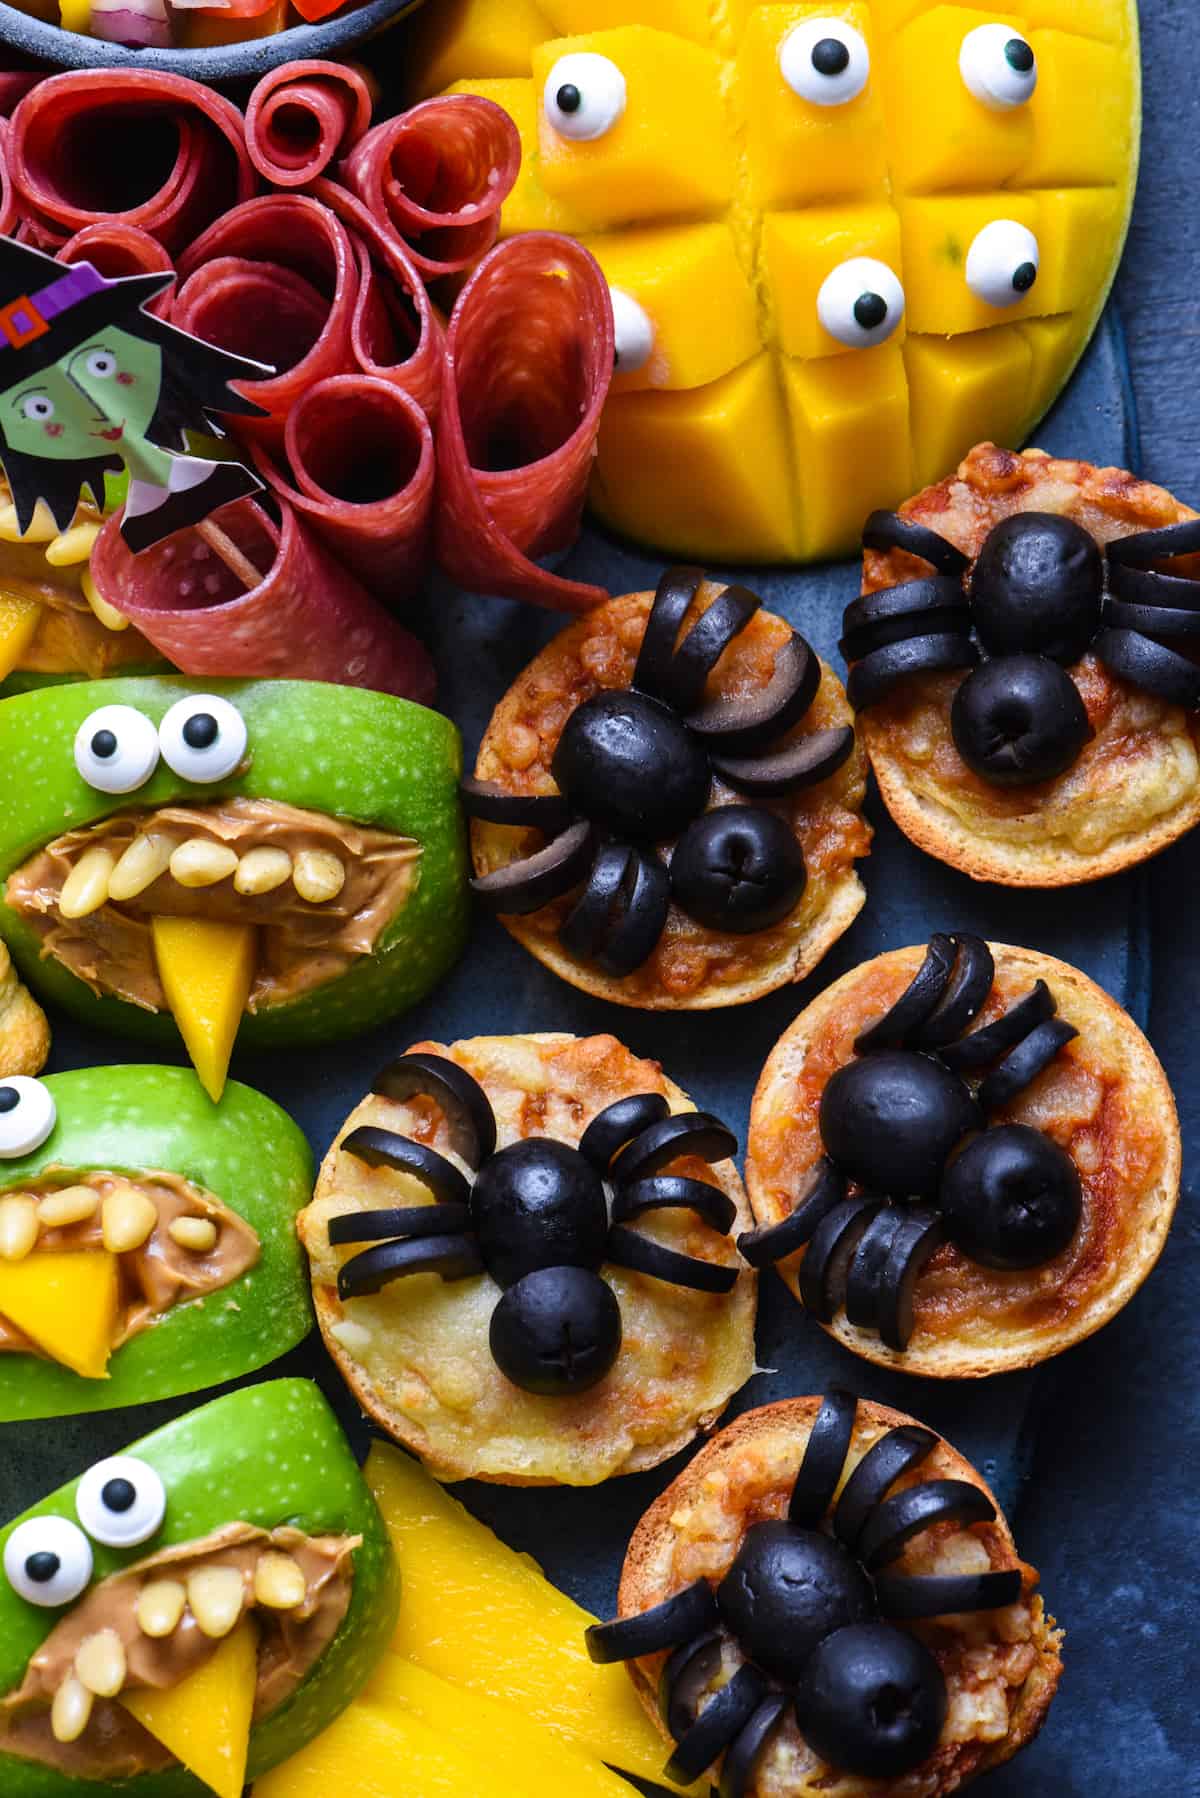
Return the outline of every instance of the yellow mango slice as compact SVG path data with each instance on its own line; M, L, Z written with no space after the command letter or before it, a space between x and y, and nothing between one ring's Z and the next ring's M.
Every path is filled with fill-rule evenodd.
M386 1656L366 1689L365 1698L375 1701L389 1718L416 1716L447 1742L468 1751L485 1742L492 1766L521 1769L524 1793L533 1798L629 1798L628 1784L596 1758L575 1748L514 1708L478 1692L468 1693L412 1662L393 1654ZM664 1742L661 1759L665 1762L668 1750Z
M618 224L705 215L724 208L732 195L734 171L734 150L724 131L724 111L720 97L720 65L714 53L678 36L639 25L547 41L534 52L532 67L534 90L539 102L539 182L552 197L607 228ZM547 76L561 56L581 52L603 55L616 64L626 80L626 110L603 135L590 141L574 140L555 131L540 104Z
M539 107L532 80L509 77L454 83L447 91L452 94L469 93L493 100L509 114L517 128L521 143L521 164L516 183L502 209L501 229L504 236L532 230L579 232L582 223L569 208L546 193L536 177L539 158L538 119Z
M1032 155L1021 171L1021 186L1029 188L1120 184L1131 160L1133 123L1128 106L1125 50L1063 31L1033 31L1030 38L1038 63L1038 85L1028 107L1033 131Z
M915 18L899 34L882 66L893 180L898 190L916 192L952 189L979 191L1004 184L1020 171L1023 179L1035 129L1028 105L997 112L978 100L962 81L958 58L964 37L976 27L998 22L1023 35L1024 25L1021 16L947 4Z
M1041 192L1036 196L1038 212L1037 232L1041 253L1041 265L1034 293L1038 298L1037 314L1054 315L1084 309L1102 289L1103 272L1111 259L1124 224L1124 203L1120 194L1113 188L1067 188Z
M439 4L420 11L405 66L408 73L419 69L419 80L410 97L423 98L438 93L464 73L487 78L529 75L531 54L537 45L556 33L543 11L533 0L439 0Z
M35 636L44 610L37 601L0 590L0 681L20 665L22 657Z
M223 1639L212 1656L187 1678L171 1688L133 1690L123 1693L119 1702L178 1760L220 1798L242 1798L256 1684L257 1633L253 1620L247 1616L230 1635Z
M627 25L653 23L657 28L702 42L709 40L711 7L708 0L653 0L653 5L647 5L647 0L540 0L541 9L552 25L556 34L563 36Z
M1055 310L1042 300L1046 289L1041 275L1031 291L1011 306L999 308L976 296L967 285L965 268L968 254L978 232L996 220L1012 220L1037 234L1039 223L1038 201L1034 195L1007 192L993 195L960 195L924 198L901 198L898 203L902 231L907 325L910 332L946 335L987 328Z
M365 1470L399 1557L405 1593L393 1646L396 1654L449 1681L516 1708L525 1718L625 1771L661 1783L665 1745L639 1704L623 1665L592 1666L584 1645L584 1631L595 1619L552 1585L530 1559L511 1551L408 1457L383 1444L373 1446ZM406 1789L426 1796L415 1778Z
M1021 327L1012 325L950 338L910 336L904 347L915 463L914 486L919 488L939 480L956 465L962 444L974 442L991 433L998 444L1015 448L1020 443L1027 418L1032 388L1033 354Z
M255 970L257 942L254 926L186 917L154 917L152 923L155 957L165 996L201 1082L215 1104L220 1099L237 1030L245 1008Z
M1039 394L1049 390L1055 390L1065 382L1082 352L1076 320L1069 316L1025 321L1017 327L1032 356L1032 398L1026 417L1024 430L1018 433L1019 439L1027 435L1039 410L1036 403Z
M907 387L901 351L893 341L846 357L831 357L811 362L785 361L784 376L797 468L800 472L804 553L853 553L859 542L865 509L886 505L888 493L913 490Z
M605 406L591 491L592 506L611 526L639 540L667 545L687 543L697 559L714 561L793 560L799 552L787 445L788 428L777 376L768 355L763 354L703 389L613 395ZM628 481L631 466L654 471L654 480Z
M881 205L816 209L793 213L768 213L763 223L762 258L780 344L788 356L811 358L859 353L831 336L822 325L817 311L819 290L828 275L843 262L855 257L871 257L886 264L903 283L901 236L898 219L892 207ZM903 320L890 341L903 341Z
M584 238L612 287L627 292L647 312L655 332L654 352L644 367L628 374L616 369L613 392L702 386L756 355L759 345L758 313L754 295L739 262L729 228L724 224L698 224L680 227L648 228ZM696 306L698 293L706 295L706 308ZM711 328L714 314L722 320L719 332Z
M37 1251L16 1262L0 1261L0 1313L47 1355L86 1378L105 1379L116 1325L118 1301L118 1269L116 1256L102 1248L70 1251Z
M872 78L858 98L839 106L819 106L797 95L784 79L779 64L780 44L794 26L814 17L846 19L871 45L873 32L870 9L858 0L836 0L835 4L803 5L773 4L757 7L748 17L736 60L752 200L761 207L787 208L840 198L885 199L887 190L887 150L880 84Z
M376 1798L528 1798L523 1767L500 1764L485 1739L472 1746L445 1738L414 1713L382 1710L380 1706L360 1699L295 1756L254 1781L254 1798ZM558 1786L555 1798L569 1798L569 1788Z
M1054 27L1109 42L1120 42L1125 35L1131 0L1022 0L1022 9L1031 27Z

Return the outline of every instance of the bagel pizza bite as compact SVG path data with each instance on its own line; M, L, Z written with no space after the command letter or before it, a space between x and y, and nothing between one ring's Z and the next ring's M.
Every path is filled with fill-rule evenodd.
M754 1370L755 1275L738 1259L731 1236L752 1220L733 1158L737 1140L718 1118L696 1110L654 1062L637 1058L612 1037L541 1034L419 1045L383 1070L337 1135L298 1228L310 1261L316 1314L328 1349L366 1411L442 1479L477 1478L511 1484L587 1484L656 1466L708 1429Z
M665 1774L680 1783L706 1776L725 1798L940 1798L1014 1755L1040 1729L1059 1683L1061 1634L1043 1608L1035 1570L1019 1559L1008 1524L980 1475L943 1439L906 1416L834 1388L824 1397L797 1397L750 1412L719 1433L648 1510L632 1536L621 1579L616 1620L587 1630L588 1651L598 1663L625 1660L639 1697L673 1746Z
M332 1412L312 1381L287 1378L236 1391L166 1425L53 1492L0 1531L0 1782L5 1798L83 1798L117 1790L144 1798L239 1798L245 1784L302 1747L350 1704L387 1648L398 1615L399 1581L388 1532Z
M1162 490L1124 471L983 444L972 451L954 474L906 503L899 514L874 513L865 526L863 595L845 609L841 647L850 665L847 689L885 803L900 828L921 848L975 878L1016 886L1053 887L1095 879L1141 862L1191 829L1200 813L1200 516Z
M854 863L868 852L871 832L861 816L866 766L841 685L799 634L743 587L709 582L697 568L672 568L654 592L624 595L597 607L563 631L518 678L493 714L462 798L473 823L474 892L538 960L575 986L598 997L650 1009L700 1009L747 1002L808 974L858 913L865 897Z
M839 1342L868 1360L930 1377L976 1377L1033 1365L1080 1341L1112 1318L1150 1274L1170 1228L1180 1183L1181 1143L1175 1104L1161 1064L1129 1016L1079 970L1040 952L937 932L927 945L889 952L846 973L801 1013L773 1049L754 1094L747 1154L747 1184L758 1227L738 1247L754 1266L774 1264L795 1296Z

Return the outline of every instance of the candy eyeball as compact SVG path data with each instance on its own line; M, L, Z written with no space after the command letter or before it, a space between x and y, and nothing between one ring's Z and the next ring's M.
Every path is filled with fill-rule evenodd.
M965 271L968 286L977 297L995 308L1005 308L1019 303L1034 286L1039 272L1040 252L1037 238L1028 228L1012 220L1001 219L988 224L976 236L967 255Z
M866 42L860 33L843 19L820 16L797 25L782 40L779 51L780 70L787 84L800 98L820 106L831 107L845 105L857 98L866 87L870 72L870 55Z
M134 1456L116 1456L98 1462L83 1475L78 1484L75 1501L77 1516L87 1535L108 1547L131 1547L146 1541L160 1529L165 1513L166 1493L161 1478L151 1466Z
M610 293L614 324L615 367L617 373L625 374L640 371L649 360L654 348L655 336L653 324L644 309L631 295L619 288L611 288Z
M152 721L135 708L124 705L106 705L89 714L79 727L74 740L74 759L81 778L95 790L112 794L123 794L141 787L152 775L160 758L159 735Z
M49 1089L42 1081L30 1076L13 1075L0 1080L0 1159L15 1159L35 1150L48 1138L56 1123L56 1105Z
M1037 86L1038 74L1035 53L1026 39L1009 26L992 23L977 27L966 34L960 47L959 68L963 82L973 96L991 110L1000 112L1014 110L1030 100Z
M544 111L549 124L559 135L577 141L592 141L605 135L618 121L625 111L627 95L625 77L612 60L595 52L574 52L559 58L547 76L543 97Z
M223 697L200 693L176 702L164 716L159 726L158 739L162 755L168 766L180 778L199 783L210 783L221 780L233 773L245 756L248 739L247 727L239 710Z
M842 263L827 276L819 291L817 302L818 315L823 328L839 342L852 348L869 348L885 342L897 328L905 311L905 296L900 281L887 265L873 258L857 257Z
M50 1515L28 1519L15 1528L5 1545L3 1559L5 1574L13 1590L29 1603L45 1608L59 1607L72 1603L86 1589L92 1578L93 1556L91 1545L82 1530L68 1519Z

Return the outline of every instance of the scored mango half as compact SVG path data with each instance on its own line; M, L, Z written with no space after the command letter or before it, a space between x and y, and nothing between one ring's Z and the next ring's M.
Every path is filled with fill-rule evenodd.
M388 1648L399 1604L399 1576L387 1531L331 1411L312 1382L288 1379L239 1390L177 1420L93 1467L0 1531L0 1788L7 1798L90 1798L114 1790L140 1798L239 1798L244 1785L302 1748L351 1704Z
M462 751L456 727L433 710L388 695L309 682L212 682L203 689L170 677L62 684L0 702L0 755L10 796L0 819L0 932L28 983L91 1024L164 1040L181 1037L211 1099L219 1099L235 1041L255 1047L331 1041L377 1024L422 998L460 952L467 926L465 845L456 792Z
M0 1085L0 1105L14 1092L18 1102L0 1112L0 1423L69 1415L149 1402L217 1384L263 1366L302 1340L312 1325L308 1286L294 1220L311 1195L314 1166L303 1133L277 1105L247 1086L231 1082L215 1107L190 1070L153 1066L120 1066L81 1070Z
M522 172L500 218L503 233L544 228L573 233L595 254L613 290L618 362L602 425L590 499L604 521L642 542L698 561L790 562L852 552L866 515L941 477L979 440L1019 447L1065 383L1098 321L1124 244L1136 178L1141 121L1136 0L1022 0L998 10L931 0L717 0L441 0L422 15L408 67L413 98L448 90L484 94L509 111L523 140Z

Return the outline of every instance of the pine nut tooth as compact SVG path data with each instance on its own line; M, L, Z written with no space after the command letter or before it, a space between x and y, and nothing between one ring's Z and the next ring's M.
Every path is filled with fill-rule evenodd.
M32 1250L37 1240L39 1225L37 1203L30 1194L10 1194L0 1199L0 1258L9 1261L17 1261L25 1258Z
M244 1577L236 1568L218 1567L201 1568L189 1575L187 1581L187 1599L198 1628L211 1639L219 1639L229 1634L241 1616L244 1598Z
M75 1675L88 1692L100 1697L114 1697L119 1693L125 1681L127 1670L126 1654L122 1640L114 1629L106 1628L82 1640L75 1656Z
M92 1219L100 1202L99 1193L90 1186L77 1184L46 1193L41 1198L38 1205L40 1225L46 1229L63 1228Z
M101 1208L101 1222L104 1247L116 1255L142 1247L159 1222L157 1209L149 1198L131 1185L125 1184L117 1187L105 1196Z
M135 1604L135 1617L142 1632L153 1639L164 1639L172 1634L181 1620L188 1595L183 1584L177 1580L165 1579L150 1582L139 1591Z
M159 832L147 832L135 836L118 861L109 880L109 898L118 902L133 898L145 890L166 872L176 843L170 836Z
M88 561L101 528L99 523L85 521L71 527L57 535L47 546L44 552L47 563L56 567L72 566Z
M81 577L81 586L84 596L97 620L108 630L118 632L129 628L131 620L100 595L89 571L84 571Z
M303 850L296 856L293 874L293 883L300 897L312 903L324 903L336 897L341 891L346 879L346 868L336 855L325 851Z
M111 852L100 846L95 846L84 853L68 874L59 895L58 909L62 917L72 920L86 916L103 906L109 895L109 883L115 860Z
M227 845L197 837L180 844L170 856L169 865L172 876L181 885L187 888L201 888L216 884L232 875L237 869L239 859L236 852Z
M55 1740L64 1745L79 1740L90 1719L94 1702L93 1695L75 1675L71 1674L64 1680L55 1693L50 1712L51 1729Z
M285 849L265 845L250 849L241 859L234 880L234 887L241 895L256 896L273 891L288 881L292 874L292 858Z
M271 1609L290 1610L302 1603L307 1594L307 1581L303 1569L291 1555L274 1552L267 1552L261 1555L256 1565L254 1579L254 1595L259 1604Z
M185 1216L174 1219L169 1227L169 1236L181 1247L199 1253L207 1253L216 1245L218 1233L215 1223L207 1218Z

